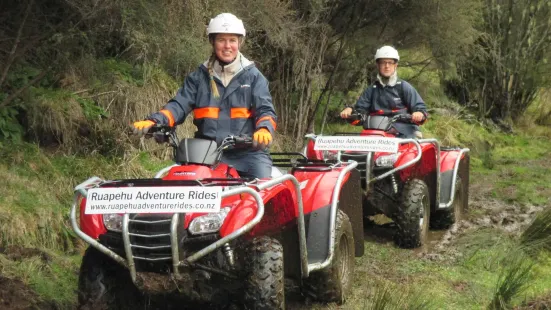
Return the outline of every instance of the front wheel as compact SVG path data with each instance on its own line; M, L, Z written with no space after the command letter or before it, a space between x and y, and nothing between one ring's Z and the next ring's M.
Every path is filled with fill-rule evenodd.
M246 281L244 298L245 304L245 309L285 309L284 271L283 248L280 242L273 238L264 236L253 239L245 255Z
M129 271L96 249L90 246L86 251L83 258L80 269L78 287L78 309L136 309L143 308L145 304L144 297L132 282Z
M406 248L416 248L423 245L427 242L429 228L430 214L430 199L428 187L424 181L417 179L411 179L405 186L401 195L401 199L393 219L397 227L397 231L394 237L394 241L399 247Z
M343 304L350 294L355 263L354 259L355 255L355 247L352 226L348 217L343 211L338 210L335 229L335 243L333 260L326 269L314 272L309 277L305 282L307 291L317 300L325 302L335 302L339 304Z

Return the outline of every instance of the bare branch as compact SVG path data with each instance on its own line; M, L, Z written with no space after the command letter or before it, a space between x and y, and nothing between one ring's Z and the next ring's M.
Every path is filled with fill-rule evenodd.
M32 6L34 4L34 0L30 0L29 4L27 6L23 20L22 20L17 33L14 44L12 47L4 68L3 67L2 73L0 77L0 88L1 88L6 78L10 68L15 58L17 57L16 52L22 36L23 29L27 19Z

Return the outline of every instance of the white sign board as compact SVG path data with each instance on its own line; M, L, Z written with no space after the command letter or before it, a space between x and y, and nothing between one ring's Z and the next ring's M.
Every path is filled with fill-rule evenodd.
M85 209L85 214L137 213L169 213L192 212L204 212L208 213L220 211L222 187L122 187L118 188L93 188L88 190Z
M374 137L352 136L318 136L315 141L314 150L331 151L351 151L374 152L380 152L397 153L400 140L395 138Z

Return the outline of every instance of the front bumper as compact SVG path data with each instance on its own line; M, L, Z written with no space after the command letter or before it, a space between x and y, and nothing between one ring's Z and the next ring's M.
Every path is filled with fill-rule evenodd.
M150 261L150 262L171 260L173 276L178 280L182 277L178 268L189 266L226 244L246 233L259 223L264 214L264 204L259 193L250 187L246 186L241 186L223 191L222 198L234 195L247 194L251 195L255 199L257 206L257 214L251 221L229 235L218 240L196 252L182 260L180 258L178 234L178 229L181 218L180 213L173 214L170 219L162 220L171 226L169 233L161 233L150 235L142 235L129 231L129 224L132 222L144 223L139 220L131 220L129 214L124 214L122 222L122 239L124 250L124 258L116 252L84 233L80 228L77 221L77 214L78 204L80 196L86 197L88 189L97 187L105 181L96 177L92 177L75 188L74 200L70 213L72 228L79 237L120 264L129 269L133 282L137 284L136 260ZM149 249L141 245L131 243L131 237L154 238L159 238L166 237L170 238L170 245L165 246L170 248L171 258L164 257L154 258L135 255L141 249ZM157 247L150 247L151 251Z

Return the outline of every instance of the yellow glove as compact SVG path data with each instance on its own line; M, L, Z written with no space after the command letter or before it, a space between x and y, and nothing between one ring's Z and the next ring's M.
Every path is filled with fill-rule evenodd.
M265 128L261 128L254 133L253 138L253 147L256 148L264 149L270 146L272 142L272 136L270 132Z
M142 136L146 134L153 125L156 123L150 120L144 120L142 121L138 121L133 123L133 133L141 137Z

